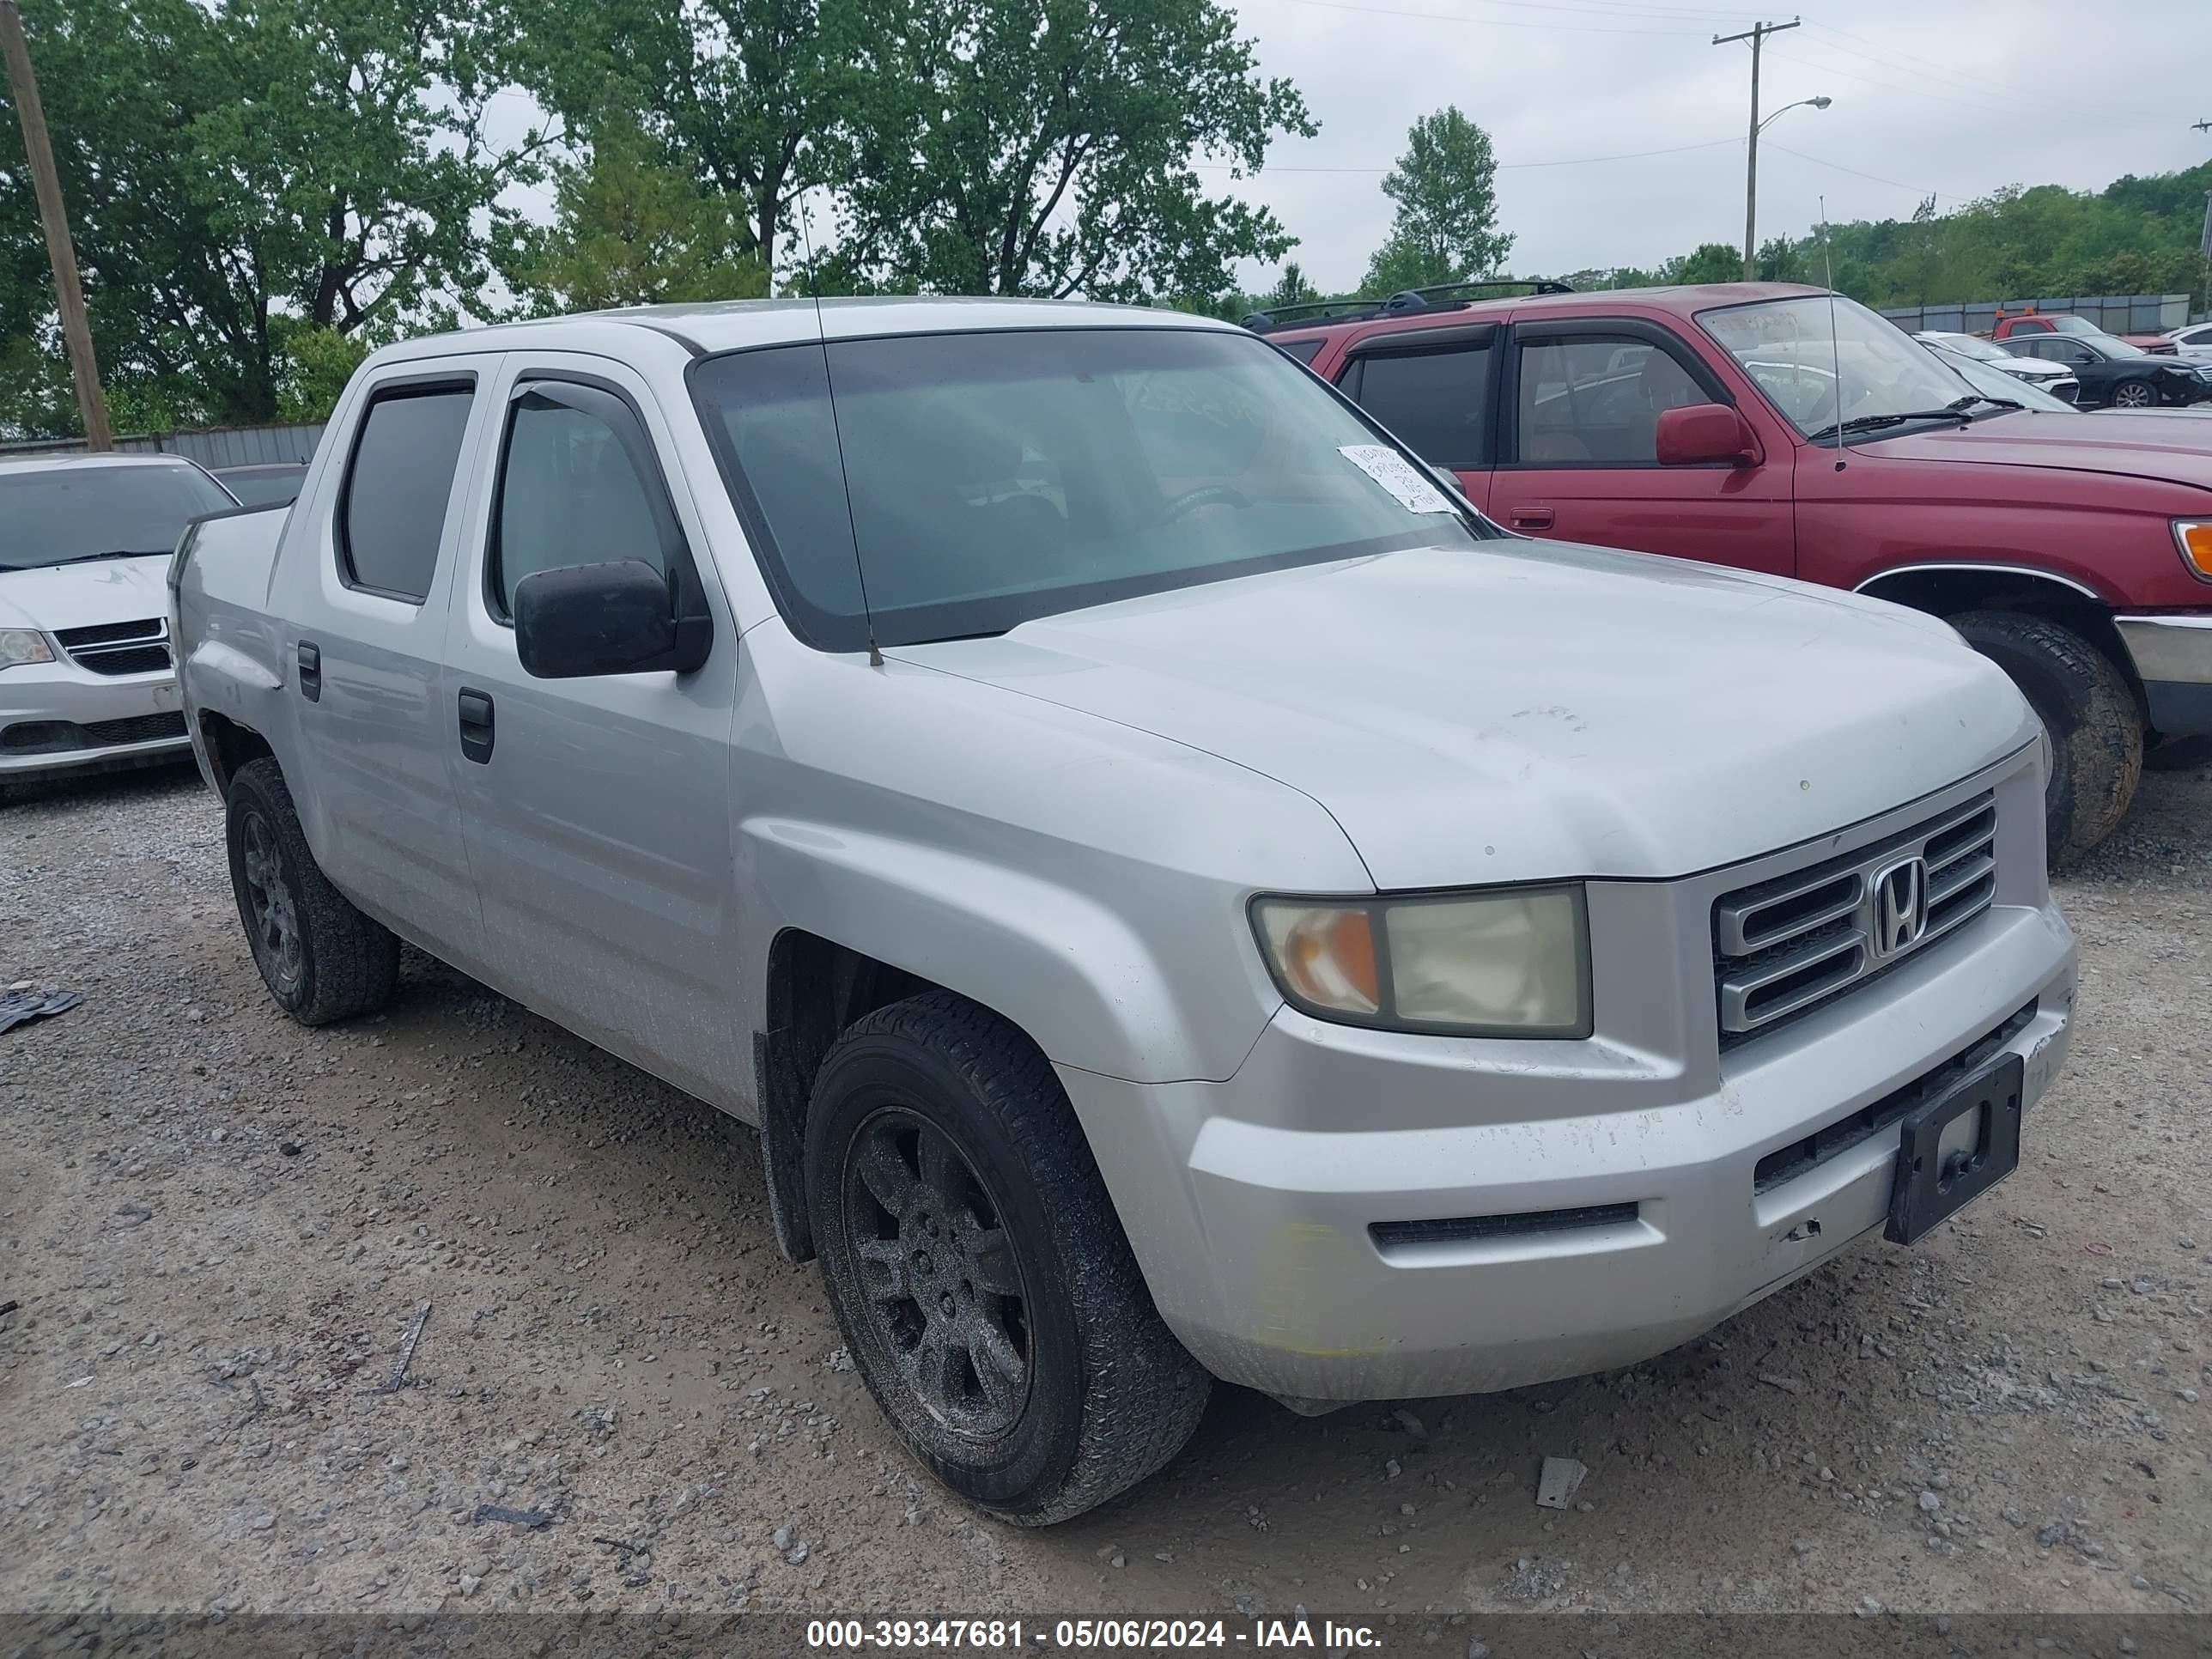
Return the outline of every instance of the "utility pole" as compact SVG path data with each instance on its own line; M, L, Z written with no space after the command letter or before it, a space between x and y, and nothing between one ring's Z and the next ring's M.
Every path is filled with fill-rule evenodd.
M65 210L46 124L16 0L0 0L0 44L24 137L26 151L51 262L64 337L88 449L100 453L112 449L112 438L101 388Z
M1800 27L1801 19L1786 23L1757 23L1749 30L1725 37L1715 36L1711 44L1717 45L1748 40L1752 52L1751 104L1747 145L1746 225L1743 251L1744 280L1755 280L1755 238L1757 148L1760 125L1759 95L1761 50L1765 36Z

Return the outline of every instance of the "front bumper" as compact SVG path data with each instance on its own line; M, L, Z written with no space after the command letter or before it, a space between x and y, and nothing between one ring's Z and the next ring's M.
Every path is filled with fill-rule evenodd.
M2072 934L2044 890L2039 771L2029 763L2000 784L2000 887L1992 908L1931 949L1821 1008L1722 1055L1715 1044L1713 986L1679 969L1710 950L1712 898L1741 877L1728 871L1675 884L1591 884L1600 1032L1587 1042L1523 1042L1414 1036L1330 1024L1283 1010L1231 1080L1140 1085L1061 1071L1164 1318L1204 1365L1224 1379L1297 1400L1337 1401L1492 1391L1631 1364L1686 1340L1816 1266L1885 1220L1900 1133L1894 1122L1824 1156L1792 1153L1811 1135L1899 1093L1971 1048L2021 1054L2031 1106L2054 1080L2069 1042L2076 975ZM1625 961L1607 935L1652 943L1665 957Z
M2144 690L2151 726L2162 735L2172 737L2212 734L2212 611L2116 615L2114 622Z
M107 677L83 669L64 655L54 662L20 665L0 671L0 781L99 769L185 755L190 751L178 684L173 671Z

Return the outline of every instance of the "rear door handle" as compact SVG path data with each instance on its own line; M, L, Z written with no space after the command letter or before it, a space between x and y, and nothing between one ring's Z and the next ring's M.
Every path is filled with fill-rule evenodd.
M492 699L487 693L465 687L459 692L458 705L459 745L465 757L480 763L489 763L494 747L494 714Z
M309 702L319 702L321 688L319 647L313 642L303 641L297 645L296 658L298 687L302 696Z
M1555 510L1549 507L1522 507L1511 509L1510 515L1510 527L1517 530L1540 530L1551 528L1554 524Z

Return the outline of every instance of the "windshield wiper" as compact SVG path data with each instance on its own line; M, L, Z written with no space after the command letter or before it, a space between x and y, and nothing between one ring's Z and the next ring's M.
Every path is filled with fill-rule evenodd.
M1985 398L1978 394L1971 394L1941 408L1855 416L1838 426L1832 423L1809 435L1808 441L1817 443L1834 437L1839 433L1845 434L1882 429L1915 421L1951 419L1963 425L1971 424L1973 417L1966 412L1974 404L1986 402L1996 404L2001 400Z
M170 550L159 549L150 550L117 549L70 556L63 558L43 561L34 564L5 567L13 569L44 568L113 559L168 556Z

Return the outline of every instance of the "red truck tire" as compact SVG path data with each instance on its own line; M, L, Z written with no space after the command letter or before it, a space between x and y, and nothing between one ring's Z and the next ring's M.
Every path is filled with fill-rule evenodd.
M2023 612L1977 610L1948 618L1968 643L2005 670L2035 709L2051 741L2051 771L2046 791L2047 846L2051 861L2063 864L2081 856L2114 830L2124 816L2137 786L2143 762L2144 732L2142 715L2127 680L2109 657L2080 634L2047 617Z

